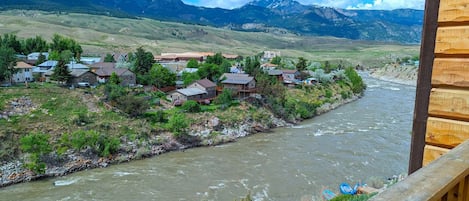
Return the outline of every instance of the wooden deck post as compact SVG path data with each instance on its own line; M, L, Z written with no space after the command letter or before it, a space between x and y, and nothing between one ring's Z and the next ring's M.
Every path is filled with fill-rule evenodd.
M417 87L413 123L411 148L410 149L410 156L408 173L411 174L422 167L425 142L426 127L428 116L428 110L430 93L432 88L431 81L434 58L435 58L435 44L438 25L438 16L440 0L426 0L424 26L423 24L422 43L420 53L420 62L418 76Z

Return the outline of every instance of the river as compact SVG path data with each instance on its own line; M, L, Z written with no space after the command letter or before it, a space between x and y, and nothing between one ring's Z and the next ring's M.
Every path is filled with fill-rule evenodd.
M56 200L66 201L71 200L106 200L119 201L142 200L183 201L215 200L230 201L245 195L250 191L255 200L289 201L298 200L319 200L321 189L328 188L338 192L338 185L342 182L354 183L359 181L366 182L371 178L385 179L394 175L407 172L415 91L415 87L397 84L366 78L368 87L364 98L290 128L280 128L268 133L258 134L242 139L236 142L219 146L191 149L184 152L173 152L152 158L104 168L79 172L68 176L20 184L0 189L0 200L23 201Z

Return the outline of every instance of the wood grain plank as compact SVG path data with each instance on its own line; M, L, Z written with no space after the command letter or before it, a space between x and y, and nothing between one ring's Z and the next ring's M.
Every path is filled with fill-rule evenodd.
M469 91L463 90L453 89L449 89L433 88L430 95L429 114L430 116L439 117L456 120L469 121Z
M448 22L469 22L469 2L466 0L441 0L439 12L439 17L438 21L443 23Z
M445 200L450 201L458 201L459 194L458 196L459 185L456 185L454 188L449 191L447 195L447 199Z
M461 201L465 201L466 199L466 188L467 190L466 181L468 179L464 178L460 181L460 182L458 186L459 187L458 192L458 199L456 200Z
M469 58L436 58L434 61L432 77L432 85L437 86L442 86L440 85L448 86L461 87L465 87L469 88Z
M428 165L429 164L443 155L449 152L451 150L439 147L428 145L426 145L424 150L423 165L424 166Z
M464 55L469 54L469 26L458 26L454 27L442 27L438 28L436 37L435 52L436 54L455 55Z
M427 122L427 126L426 141L429 144L435 145L440 147L453 148L457 146L465 141L469 139L469 122L458 121L439 118L430 117Z

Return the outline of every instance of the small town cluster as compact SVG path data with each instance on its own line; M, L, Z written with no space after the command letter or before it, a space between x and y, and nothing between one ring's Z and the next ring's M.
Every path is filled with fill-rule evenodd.
M154 57L154 61L177 75L177 81L171 86L157 89L167 93L169 97L175 105L179 105L188 100L194 100L200 102L209 102L215 98L224 89L230 89L232 93L240 97L246 97L256 92L256 81L254 77L246 73L240 63L242 57L238 55L226 54L222 54L224 59L231 61L236 64L231 66L228 73L223 73L219 79L220 83L218 85L209 79L205 78L196 81L191 84L185 85L182 79L183 73L197 73L198 69L188 67L188 62L195 61L202 63L206 61L208 57L213 57L216 53L208 52L187 52L183 53L163 53ZM122 53L112 53L112 58L113 62L105 62L105 53L100 57L80 57L80 63L75 61L71 61L66 65L71 76L71 78L67 84L72 88L77 87L91 87L108 82L113 72L120 78L120 85L134 87L145 87L137 83L137 75L125 66L128 61L128 54ZM33 52L33 53L18 57L23 58L15 64L16 71L12 78L12 82L17 83L26 83L35 81L46 82L52 82L51 77L58 62L55 60L48 60L49 52ZM271 51L264 51L261 58L262 64L261 69L269 75L274 77L288 86L293 86L297 84L313 84L318 81L313 77L303 81L299 80L300 71L296 70L280 70L278 65L268 62L276 57L280 57L281 52ZM45 62L35 65L42 54L45 58ZM157 90L150 86L151 90Z

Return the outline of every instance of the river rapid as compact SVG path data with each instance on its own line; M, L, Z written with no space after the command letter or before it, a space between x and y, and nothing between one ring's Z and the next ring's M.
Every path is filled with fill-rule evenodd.
M258 134L241 139L236 142L219 146L199 148L165 154L152 158L109 167L109 168L84 171L62 177L20 184L0 189L0 201L79 200L106 200L119 201L142 200L183 201L215 200L230 201L243 196L250 192L255 200L289 201L298 200L320 200L321 190L325 188L337 191L341 182L354 183L360 181L365 183L372 177L384 180L390 176L407 172L415 92L415 87L376 80L365 76L368 87L364 97L356 101L292 127L275 129L271 132Z

